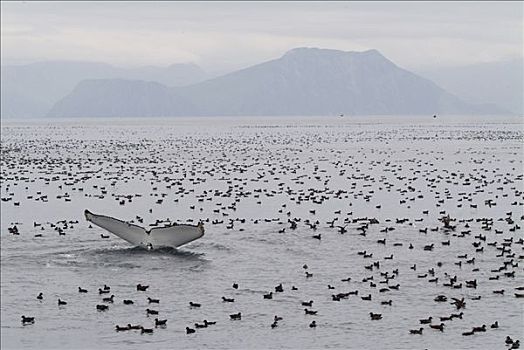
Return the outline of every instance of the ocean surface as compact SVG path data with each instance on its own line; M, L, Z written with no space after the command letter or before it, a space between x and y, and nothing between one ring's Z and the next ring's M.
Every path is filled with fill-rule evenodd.
M523 285L523 118L471 117L300 117L286 118L109 119L1 121L1 349L126 349L130 348L305 349L335 348L370 349L506 349L505 338L524 340L523 299L516 297ZM85 221L84 209L143 225L205 222L205 236L178 249L141 250ZM143 334L138 330L115 332L115 326L129 324L153 328L153 334ZM419 321L431 317L430 325L444 324L443 332ZM22 324L21 315L35 317L33 324ZM155 318L167 320L167 327L155 327ZM205 328L195 328L205 320L217 322ZM461 334L486 324L486 331ZM98 295L104 284L110 286L110 294ZM445 228L442 218L449 215L452 228ZM453 300L464 298L465 307L456 307ZM97 311L96 304L110 305L108 311ZM137 291L136 284L149 285L147 291ZM241 312L241 320L231 320L229 315ZM113 293L114 304L101 301ZM370 312L383 315L381 319L371 320ZM148 308L160 312L157 316L145 314ZM160 299L159 303L148 304L147 297ZM282 318L272 329L275 314ZM305 314L304 309L317 311L316 315ZM233 298L235 302L224 302L221 297ZM197 331L186 335L186 326ZM134 300L132 305L123 304L124 299ZM202 307L190 307L189 302L199 303ZM409 334L422 327L422 334ZM78 286L89 290L79 294ZM440 294L446 301L434 301ZM312 307L300 303L312 300ZM274 291L282 283L283 292ZM59 307L58 299L68 302ZM272 299L263 298L272 291Z

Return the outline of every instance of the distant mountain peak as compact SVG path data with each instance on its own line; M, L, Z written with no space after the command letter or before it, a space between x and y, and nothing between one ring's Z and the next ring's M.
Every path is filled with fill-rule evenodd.
M346 51L334 49L329 49L313 47L298 47L287 51L283 56L300 56L313 55L325 57L330 55L334 56L345 55L354 55L371 56L375 56L385 58L379 51L375 49L371 49L363 51Z
M286 52L283 56L283 58L309 57L323 57L331 55L331 56L338 55L346 54L346 52L338 50L332 49L327 49L312 47L298 47L290 50Z
M365 51L359 52L359 54L366 56L374 56L386 58L376 49L370 49Z
M347 65L350 61L355 62L359 62L381 66L396 65L378 51L379 50L373 49L362 51L345 51L333 49L328 49L308 47L299 47L287 51L281 58L282 60L296 63L301 62L306 62L313 63L320 62Z

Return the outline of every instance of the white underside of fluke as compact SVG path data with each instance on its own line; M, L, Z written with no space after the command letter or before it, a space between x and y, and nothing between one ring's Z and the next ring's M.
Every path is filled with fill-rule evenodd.
M197 225L177 224L165 227L156 227L149 230L134 224L129 223L118 219L107 216L94 214L87 210L84 213L86 220L108 231L134 245L143 247L147 249L154 249L162 247L171 247L175 248L181 246L197 239L204 235L204 227L201 222Z

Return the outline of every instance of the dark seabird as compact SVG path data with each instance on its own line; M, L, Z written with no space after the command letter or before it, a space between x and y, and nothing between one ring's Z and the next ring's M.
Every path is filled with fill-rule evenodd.
M147 328L141 327L141 331L142 335L144 333L150 334L153 333L153 329L151 328Z
M35 317L28 317L23 315L21 316L22 322L22 324L31 324L35 322Z
M422 334L423 329L421 326L421 328L408 331L411 333L409 334Z
M146 291L149 286L146 286L139 284L137 286L137 291Z
M167 322L167 319L161 320L160 320L157 318L155 318L155 327L164 326L166 326Z
M231 320L240 320L241 318L241 314L240 312L236 314L231 314L230 317Z

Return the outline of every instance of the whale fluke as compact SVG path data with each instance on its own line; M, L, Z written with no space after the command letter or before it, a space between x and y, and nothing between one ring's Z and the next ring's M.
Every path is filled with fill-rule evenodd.
M181 246L199 238L204 235L204 226L202 222L197 225L175 224L164 227L155 227L148 230L140 226L107 216L95 214L86 209L84 213L86 220L108 231L134 245L143 247L147 249L156 249L162 247L170 247L175 248Z

